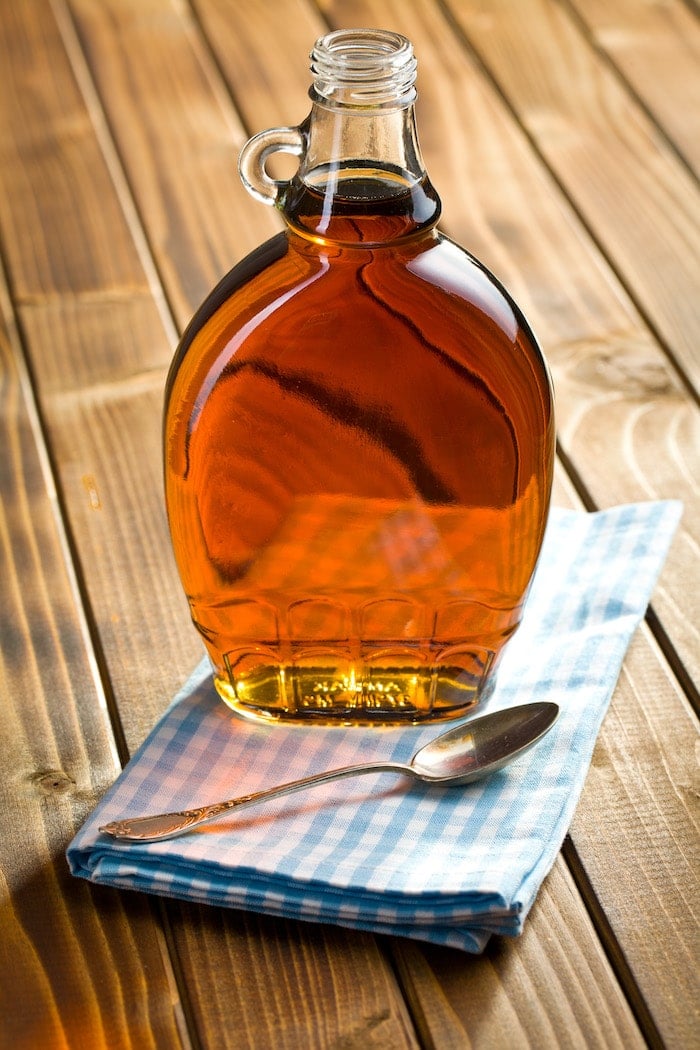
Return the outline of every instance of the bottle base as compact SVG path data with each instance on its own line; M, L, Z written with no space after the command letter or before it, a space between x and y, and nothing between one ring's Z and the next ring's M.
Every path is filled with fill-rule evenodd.
M483 702L493 687L494 653L489 650L464 649L457 647L441 653L440 659L429 664L417 662L415 652L382 651L362 660L353 660L341 654L330 651L301 654L291 663L281 664L272 660L266 661L263 653L247 651L226 654L223 673L215 671L214 680L218 693L229 706L245 717L256 721L335 725L404 725L458 718Z

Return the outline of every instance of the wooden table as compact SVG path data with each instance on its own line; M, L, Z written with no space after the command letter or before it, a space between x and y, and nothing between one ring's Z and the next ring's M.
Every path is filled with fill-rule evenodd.
M700 382L700 192L700 28L692 0L189 0L4 0L0 9L0 303L1 655L2 915L0 929L0 1042L3 1048L453 1048L698 1046L697 838L697 683L700 677L698 547L698 386ZM248 199L236 176L236 153L250 132L298 121L307 113L307 50L327 28L364 24L396 28L414 40L420 63L419 121L426 163L444 202L444 228L497 272L525 308L546 350L557 388L559 455L555 503L585 508L679 496L686 510L647 616L630 648L569 837L519 940L494 939L482 958L405 941L96 889L69 876L63 855L67 843L201 655L170 553L161 486L160 426L164 378L178 335L201 298L233 263L281 226L277 214Z

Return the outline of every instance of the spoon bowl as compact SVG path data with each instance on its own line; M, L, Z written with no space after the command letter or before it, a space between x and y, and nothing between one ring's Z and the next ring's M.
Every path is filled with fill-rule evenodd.
M410 763L416 775L428 782L446 785L462 785L490 774L512 761L531 747L552 727L559 713L558 705L550 702L539 702L504 709L490 713L460 725L438 736L416 752Z
M544 736L555 722L559 712L558 706L550 702L539 702L492 712L458 725L437 737L417 751L409 763L387 761L342 767L251 794L192 809L170 813L125 818L102 826L99 831L120 840L145 842L158 841L176 837L227 812L342 778L381 772L393 772L424 782L445 786L463 785L491 774L524 753Z

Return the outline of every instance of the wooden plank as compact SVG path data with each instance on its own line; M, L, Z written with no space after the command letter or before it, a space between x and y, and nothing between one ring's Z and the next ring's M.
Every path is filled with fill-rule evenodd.
M698 801L697 755L700 751L700 734L696 717L686 705L658 652L646 624L633 639L608 716L604 723L587 782L570 833L598 903L624 937L619 938L642 995L667 1047L695 1047L700 1021L697 985L698 948L697 902L700 897L700 808Z
M311 0L288 0L287 4L277 0L264 4L246 4L244 0L234 0L233 4L203 0L193 0L193 5L207 39L214 52L241 114L252 133L273 126L298 125L311 109L308 93L311 82L309 70L309 53L316 40L330 29ZM285 91L278 90L283 83Z
M0 622L0 720L3 833L0 839L1 918L0 979L1 1044L5 1047L171 1048L180 1046L177 993L164 962L161 933L145 900L134 896L117 897L69 876L63 851L119 768L102 691L62 537L28 381L16 339L13 344L6 329L7 297L0 285L0 483L4 497L0 509L0 548L3 612Z
M20 307L21 323L34 361L44 363L39 377L39 389L64 499L84 569L86 589L109 668L111 684L130 751L140 743L202 654L172 560L162 489L161 424L164 371L171 352L158 312L151 298L107 302L68 299L64 301Z
M193 990L198 1027L204 1047L255 1050L285 1050L366 1047L380 1049L418 1048L413 1023L395 985L394 975L373 935L336 928L210 908L188 909L183 916L176 907L173 911L173 927L183 947L182 964L187 985ZM216 994L211 993L211 966L204 945L215 944L226 962L226 981L218 980Z
M586 41L563 6L546 0L523 0L515 8L506 0L464 0L449 5L453 16L486 65L511 106L569 195L642 311L696 391L700 390L700 360L696 351L700 337L700 314L695 307L700 276L700 193L696 182L657 133L654 124Z
M633 88L635 93L694 172L700 175L700 22L697 15L683 0L615 0L614 5L602 0L572 0L572 5L592 36L596 46L611 60Z
M396 941L393 948L399 971L426 1047L559 1047L606 1050L648 1046L634 1021L621 989L609 983L608 964L600 944L588 936L589 919L560 858L545 882L519 939L498 938L491 941L483 957L472 957L453 951ZM573 1003L571 1012L551 1004Z
M3 162L0 166L0 222L9 262L9 276L14 296L21 301L31 301L56 295L133 294L150 288L132 239L127 234L124 214L108 167L69 66L65 62L43 63L43 57L56 49L56 27L52 17L33 4L5 4L0 22L0 80L2 84L3 118L1 137Z
M146 293L151 283L136 281L131 296L106 270L96 274L91 288L83 288L78 271L64 274L56 262L28 294L19 281L15 286L63 496L128 747L139 743L201 652L170 557L161 491L160 423L164 364L170 353L160 304ZM268 1002L268 1025L258 1024L265 1047L275 1038L272 1020L299 1014L299 988L308 990L305 1022L328 1033L330 1041L340 1046L358 1032L358 1018L378 1018L391 1045L408 1048L416 1044L390 967L370 938L329 930L321 942L312 927L303 926L279 949L275 925L250 916L235 948L237 973L231 974L233 916L217 919L228 933L219 935L206 910L183 907L176 908L174 940L178 957L196 962L187 1014L211 1047L240 1046L240 1031L231 1025L232 1006L244 1013L243 988ZM48 4L37 1L19 8L24 25L17 29L18 39L32 39L38 68L51 67L55 79L70 83L70 68ZM16 229L30 229L38 219L26 203L35 199L34 181L52 175L16 142L8 155L9 176L32 188L14 199ZM48 184L42 191L41 235L47 256L55 259L56 237L68 237L50 203L64 204ZM143 259L128 248L129 237L138 237L133 213L113 228L111 248L117 257L128 259L135 274ZM53 125L62 119L62 97L42 96L40 108L32 114L27 100L24 117L45 126L44 137L51 142ZM319 973L347 991L342 1001L313 1002L313 989ZM12 83L21 54L7 39L7 60L0 77ZM14 239L12 226L7 237L8 256L18 274L22 269L22 246ZM142 980L143 1014L158 1010L157 988ZM102 181L100 164L94 169L106 212L120 203L106 198L117 190ZM101 909L120 911L122 895L104 891L96 896ZM280 950L300 980L297 986L279 980ZM139 1014L130 1019L137 1046L151 1046L147 1035L142 1038ZM91 255L95 247L63 242L62 252ZM64 893L89 892L87 885L65 878ZM83 817L98 797L96 791L84 799ZM136 962L148 962L145 948L133 953ZM205 93L199 97L205 113L213 102ZM82 196L89 200L97 189L82 185ZM126 183L116 170L110 171L110 181ZM96 955L97 974L105 983L100 956ZM32 32L34 19L43 22L40 35ZM161 1046L176 1046L176 1039L163 1039ZM80 177L89 181L92 169L87 167ZM39 637L34 637L39 652L46 651ZM72 62L79 62L69 39ZM0 235L7 233L0 217Z
M654 593L653 603L696 689L700 679L700 605L696 598L700 584L697 550L700 539L700 493L697 482L700 473L700 413L678 382L671 368L642 338L634 335L562 346L553 354L560 442L597 505L608 506L616 503L665 498L681 498L684 505L682 522Z
M93 75L122 158L130 173L130 183L139 211L146 221L149 241L178 324L182 329L204 297L233 264L282 227L273 209L253 209L237 173L237 155L247 136L184 5L149 0L121 0L97 4L89 0L71 2L77 35L62 0L57 0L63 35L79 78L90 92Z

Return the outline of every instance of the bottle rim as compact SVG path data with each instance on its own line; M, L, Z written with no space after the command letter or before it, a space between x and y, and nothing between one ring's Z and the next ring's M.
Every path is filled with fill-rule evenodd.
M409 40L397 32L379 29L346 29L334 31L320 38L310 53L312 73L315 77L311 93L323 101L345 106L365 107L392 104L406 105L416 98L415 84L417 67L413 46Z

